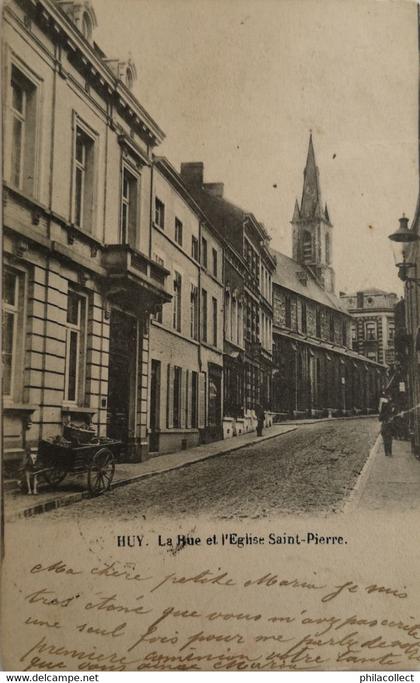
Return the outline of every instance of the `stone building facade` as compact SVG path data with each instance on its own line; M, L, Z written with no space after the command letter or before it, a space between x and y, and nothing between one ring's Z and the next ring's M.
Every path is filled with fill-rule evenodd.
M6 465L20 460L24 448L36 446L39 439L60 434L65 422L92 423L99 434L124 440L123 458L136 461L146 456L148 450L147 427L148 412L149 318L154 307L172 299L166 288L167 270L151 258L150 212L152 151L163 138L162 131L131 93L136 68L128 61L108 60L92 41L96 19L90 3L25 0L5 5L3 29L4 59L4 235L3 340L4 448Z
M350 294L340 292L340 300L352 316L352 326L351 330L352 346L354 350L372 360L376 361L389 367L394 365L395 357L395 322L394 315L395 307L398 302L398 295L373 288Z
M165 134L132 93L137 71L131 59L106 56L93 40L96 18L90 0L13 0L4 7L4 177L3 390L5 463L13 469L27 448L36 448L39 440L61 434L65 423L93 424L96 434L122 440L122 459L134 461L224 437L228 438L256 428L255 409L262 404L270 424L273 410L280 414L317 414L328 409L343 412L372 409L382 367L349 351L349 317L333 293L332 228L327 207L321 205L319 177L311 138L301 205L296 205L293 220L295 261L270 250L268 232L256 217L225 199L222 183L204 183L203 163L183 164L180 173L155 153ZM355 398L365 386L363 400Z
M159 307L153 317L150 330L150 409L149 414L150 452L160 453L178 450L222 437L223 304L223 244L187 191L179 175L166 158L156 158L154 162L152 196L154 204L154 213L152 233L152 258L169 271L168 288L172 296L172 302Z
M253 214L242 209L225 198L223 183L204 183L204 166L202 162L181 163L181 174L192 195L226 243L225 254L225 352L224 356L226 397L224 416L226 437L239 434L255 427L255 410L259 404L269 413L271 409L272 346L272 276L275 266L275 260L269 249L270 238L263 224L257 220Z
M334 293L334 272L332 263L333 229L326 204L322 205L319 176L311 133L304 176L301 204L296 201L292 222L293 230L293 259L275 251L276 268L273 278L273 337L273 409L277 414L277 418L334 415L348 415L371 412L376 412L380 390L385 383L385 368L373 360L364 358L351 348L351 334L352 318L342 302Z

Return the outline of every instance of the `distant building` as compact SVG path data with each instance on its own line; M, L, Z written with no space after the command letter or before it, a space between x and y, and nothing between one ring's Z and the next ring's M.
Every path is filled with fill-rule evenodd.
M268 412L271 408L272 350L272 275L275 268L275 260L268 247L270 238L263 224L257 220L253 214L237 206L225 198L223 183L204 183L204 164L200 162L181 163L181 175L192 195L225 242L224 279L225 289L224 314L224 433L227 437L247 431L255 426L255 408L261 403Z
M222 438L223 311L224 291L222 280L223 270L223 245L220 239L188 192L180 176L165 157L156 157L153 164L152 191L154 211L152 225L152 259L169 271L169 291L173 301L157 308L150 325L150 364L149 452L159 454L188 448L199 443Z
M395 327L394 310L399 298L395 293L389 293L380 289L372 288L352 294L340 293L340 298L342 303L352 315L352 346L354 350L372 360L393 367L395 359Z
M296 201L292 222L293 230L293 259L272 250L276 260L276 269L273 275L273 394L272 409L278 414L278 418L332 415L346 415L371 412L376 412L380 390L384 383L385 369L373 359L367 359L351 349L351 333L352 319L342 300L334 294L334 272L332 264L332 248L333 228L326 205L322 205L318 171L311 134L306 164L301 204Z

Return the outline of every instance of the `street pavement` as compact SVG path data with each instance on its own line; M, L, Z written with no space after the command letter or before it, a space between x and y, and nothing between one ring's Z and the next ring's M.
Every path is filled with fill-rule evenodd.
M320 422L299 427L295 431L264 441L250 442L248 447L198 462L189 467L167 471L113 490L99 498L83 500L71 506L48 512L44 516L49 520L92 519L105 516L115 520L152 519L169 516L173 519L191 516L225 520L244 519L262 519L289 513L297 514L326 514L342 510L358 480L377 438L378 426L377 419L358 419Z
M393 452L391 457L385 456L381 437L380 436L374 449L355 493L354 500L350 501L349 510L369 511L406 512L419 509L420 504L420 461L415 458L411 451L409 442L393 440Z
M112 489L123 486L128 483L180 468L189 466L200 461L225 454L245 447L255 443L259 443L294 430L296 425L276 424L269 428L265 429L262 437L257 437L256 432L249 432L235 438L218 441L169 454L159 455L141 463L117 463L112 485ZM38 495L34 496L25 494L15 484L14 488L6 489L5 506L6 520L10 521L22 517L34 516L55 509L72 504L90 496L87 487L87 474L75 475L68 474L63 483L54 488L49 487L41 477L38 486Z

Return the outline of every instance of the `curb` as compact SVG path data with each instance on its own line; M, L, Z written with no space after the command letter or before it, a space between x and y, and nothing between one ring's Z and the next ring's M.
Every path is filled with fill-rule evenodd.
M346 420L356 420L365 419L378 418L378 414L377 413L368 415L332 417L316 418L305 418L301 420L289 421L284 421L275 424L288 426L289 425L311 425L320 423L325 422L334 422Z
M112 482L110 488L111 490L141 480L193 465L204 460L229 454L238 450L253 446L257 443L261 443L284 435L297 430L297 425L293 425L289 430L280 433L257 437L253 441L243 444L235 444L227 449L203 455L194 460L186 462L181 461L165 468L158 470L136 474L129 477ZM9 515L5 514L5 520L9 522L38 515L52 510L67 506L93 496L86 490L69 494L68 495L33 505L19 512L13 513Z
M381 435L379 432L376 439L370 451L367 459L348 498L343 507L342 512L346 514L354 511L358 506L362 496L372 468L381 444Z

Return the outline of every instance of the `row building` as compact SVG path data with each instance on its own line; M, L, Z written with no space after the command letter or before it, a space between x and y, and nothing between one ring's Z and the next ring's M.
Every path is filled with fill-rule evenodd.
M14 469L26 448L36 448L39 440L61 434L66 423L93 425L97 435L122 440L122 459L135 462L156 455L239 434L255 428L257 407L265 408L268 423L285 415L346 414L374 409L383 367L350 349L350 315L333 293L332 228L327 208L321 206L318 173L311 139L301 205L296 207L293 222L293 260L271 249L267 229L253 214L226 199L222 183L205 183L203 163L183 163L179 172L157 150L165 134L133 94L137 73L133 60L106 56L93 39L97 20L90 0L13 0L4 7L4 141L3 380L4 448L6 468Z
M272 408L280 417L333 416L377 412L379 392L384 383L384 367L373 359L363 357L352 346L351 330L354 320L342 301L334 292L335 277L332 258L333 248L333 228L327 205L322 203L319 175L311 133L305 169L301 202L296 200L292 222L293 259L275 251L276 267L273 279L273 397Z

